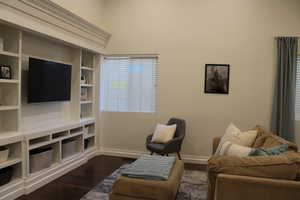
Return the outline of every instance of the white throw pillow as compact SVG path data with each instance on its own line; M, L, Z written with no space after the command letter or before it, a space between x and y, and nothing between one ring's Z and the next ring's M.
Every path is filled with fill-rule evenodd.
M221 147L219 155L236 156L241 157L248 156L249 154L252 150L252 148L235 144L229 141L225 141Z
M237 144L242 146L251 147L254 142L257 135L257 131L255 130L250 130L245 132L241 132L241 130L237 128L234 124L231 123L226 130L226 131L220 142L220 143L216 151L215 155L219 155L222 145L227 141L229 141L235 144Z
M176 129L177 125L176 124L172 125L157 124L156 129L153 135L151 142L162 143L166 143L172 139L173 139Z

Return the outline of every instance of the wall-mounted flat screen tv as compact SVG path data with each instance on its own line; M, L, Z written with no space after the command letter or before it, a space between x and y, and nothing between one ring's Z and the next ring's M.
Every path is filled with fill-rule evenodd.
M64 101L71 101L71 74L72 66L70 65L54 62L33 58L30 57L29 60L28 83L28 103L39 103L43 102Z

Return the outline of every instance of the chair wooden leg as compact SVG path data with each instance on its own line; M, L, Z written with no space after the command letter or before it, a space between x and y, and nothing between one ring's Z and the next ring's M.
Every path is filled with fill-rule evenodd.
M179 158L179 160L183 160L181 158L180 152L177 152L177 154Z

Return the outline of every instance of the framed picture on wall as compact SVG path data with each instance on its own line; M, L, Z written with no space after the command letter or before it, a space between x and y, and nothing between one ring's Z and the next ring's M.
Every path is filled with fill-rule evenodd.
M0 78L3 79L12 79L12 74L11 67L6 65L0 65Z
M224 94L229 94L229 81L230 69L230 65L228 64L206 64L205 67L205 93Z

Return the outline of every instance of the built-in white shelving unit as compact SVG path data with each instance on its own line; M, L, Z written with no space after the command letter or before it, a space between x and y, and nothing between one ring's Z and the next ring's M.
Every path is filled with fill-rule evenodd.
M9 150L9 157L7 161L0 163L0 170L8 167L12 167L12 178L10 182L4 185L0 186L0 200L13 199L25 193L29 193L84 163L90 158L96 155L97 147L97 133L96 116L97 100L96 96L97 74L99 72L100 58L100 54L84 49L63 43L59 41L24 31L6 24L0 24L0 36L4 41L4 48L0 50L0 65L7 65L11 67L12 75L12 79L0 79L0 146L6 146ZM46 103L36 104L28 104L27 99L28 63L29 57L37 58L72 65L71 101L67 102ZM38 171L30 173L30 167L31 151L48 148L52 148L51 165ZM67 155L65 150L67 143L72 144L74 148ZM86 77L83 83L80 77Z
M0 37L4 39L3 49L0 49L0 64L10 66L12 79L0 79L0 145L7 147L9 151L9 155L7 160L0 163L0 171L7 167L12 168L12 177L10 182L0 187L0 199L6 196L12 189L17 192L19 187L23 184L23 179L24 175L23 173L24 161L22 151L23 148L22 137L19 133L19 128L18 124L20 111L20 74L21 64L20 60L21 50L21 45L22 32L6 25L0 25Z

